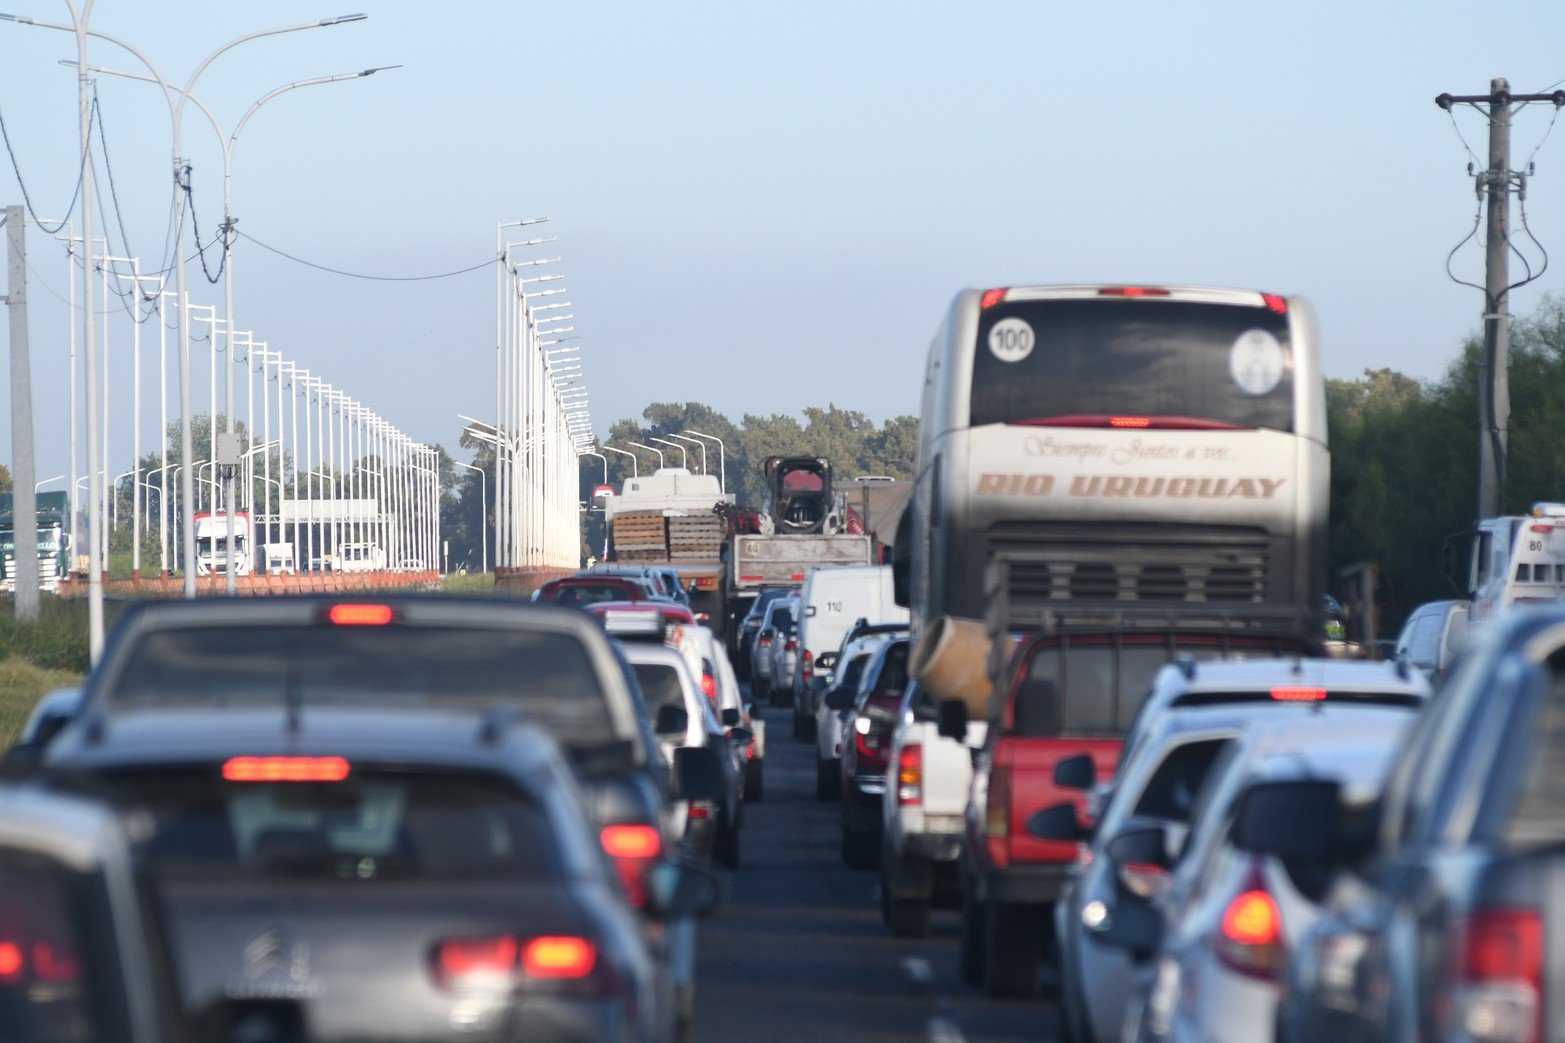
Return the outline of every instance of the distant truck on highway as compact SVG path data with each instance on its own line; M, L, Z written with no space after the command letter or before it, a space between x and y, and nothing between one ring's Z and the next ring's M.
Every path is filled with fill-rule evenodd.
M685 588L690 591L693 610L717 618L722 599L722 556L729 529L719 509L733 508L734 496L723 491L716 475L694 474L685 468L660 468L651 475L625 478L619 495L603 498L609 542L608 561L623 565L667 565L676 570Z
M210 512L199 512L194 515L196 554L196 575L201 576L226 575L228 570L229 517L226 513ZM253 570L254 558L253 533L250 515L246 512L235 512L233 516L234 556L234 575L239 576L249 575Z
M36 533L38 566L41 590L56 591L69 568L70 549L66 525L69 509L67 492L41 492L36 494ZM0 494L0 549L3 553L3 587L8 593L15 590L15 529L13 500L11 494Z
M1541 502L1534 504L1529 515L1488 518L1477 523L1472 546L1467 591L1472 602L1471 615L1474 621L1488 618L1514 605L1565 600L1565 503Z

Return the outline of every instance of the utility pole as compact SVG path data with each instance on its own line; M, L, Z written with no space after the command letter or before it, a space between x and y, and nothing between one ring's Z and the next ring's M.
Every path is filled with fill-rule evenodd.
M4 224L8 245L8 294L5 299L9 309L13 468L12 526L14 549L14 614L18 621L38 620L40 607L37 535L37 520L29 350L26 305L25 220L23 206L6 206Z
M1506 479L1510 403L1508 376L1509 329L1508 292L1515 287L1509 282L1509 204L1512 191L1524 198L1528 172L1510 170L1510 129L1514 110L1531 102L1549 102L1557 108L1565 105L1565 93L1511 95L1507 79L1493 78L1489 94L1461 96L1442 94L1435 99L1437 106L1448 112L1457 104L1471 105L1489 119L1488 169L1476 175L1478 191L1486 196L1486 263L1483 349L1479 369L1479 478L1477 518L1496 517L1500 512L1499 496Z

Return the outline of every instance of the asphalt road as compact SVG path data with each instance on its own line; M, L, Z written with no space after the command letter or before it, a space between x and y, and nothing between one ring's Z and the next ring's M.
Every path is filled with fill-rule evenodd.
M729 901L704 924L700 941L695 1039L707 1043L743 1040L830 1040L1031 1041L1056 1038L1056 1012L1048 1001L998 1002L959 981L956 968L958 923L955 911L936 911L930 936L920 939L893 939L879 920L877 874L848 870L839 859L837 807L814 800L814 748L790 739L787 711L768 710L764 801L748 805L742 837L741 867L732 875Z

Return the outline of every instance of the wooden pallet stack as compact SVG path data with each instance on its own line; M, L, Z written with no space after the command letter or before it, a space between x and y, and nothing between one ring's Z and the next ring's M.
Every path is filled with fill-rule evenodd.
M613 523L613 543L617 560L625 563L648 562L665 562L669 560L665 521L664 515L658 510L624 512L614 516Z
M726 525L723 519L714 513L677 516L668 517L668 532L669 548L672 559L678 561L703 560L718 560L726 534Z

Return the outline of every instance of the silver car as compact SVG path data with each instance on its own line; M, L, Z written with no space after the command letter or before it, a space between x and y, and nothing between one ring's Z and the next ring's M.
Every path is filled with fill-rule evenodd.
M1313 720L1299 725L1270 724L1227 759L1203 802L1202 812L1173 876L1163 905L1167 925L1151 970L1151 988L1125 1035L1141 1040L1231 1043L1273 1038L1291 943L1306 935L1322 912L1317 904L1323 879L1308 864L1289 865L1275 857L1245 851L1246 799L1258 785L1307 779L1339 783L1347 807L1367 810L1380 793L1393 754L1412 721L1411 715L1385 715L1378 721Z

